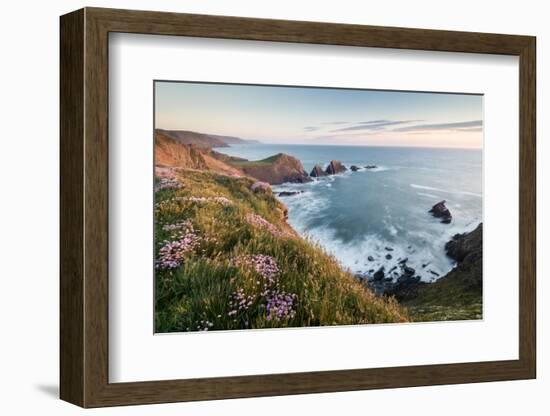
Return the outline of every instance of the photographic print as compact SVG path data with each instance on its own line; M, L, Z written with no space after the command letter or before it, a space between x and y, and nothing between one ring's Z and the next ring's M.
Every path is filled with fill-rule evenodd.
M156 333L470 320L482 319L483 95L474 94L166 81L154 81L154 229L155 329Z

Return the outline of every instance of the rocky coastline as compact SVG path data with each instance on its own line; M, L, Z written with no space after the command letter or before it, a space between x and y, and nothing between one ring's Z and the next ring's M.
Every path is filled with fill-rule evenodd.
M472 231L455 235L444 246L445 254L456 263L454 268L445 275L432 282L427 282L421 279L420 272L411 267L407 266L407 258L398 261L396 265L387 271L382 267L369 276L361 275L355 276L378 296L385 297L394 297L401 304L415 308L423 307L444 308L448 309L473 305L481 309L482 285L482 222ZM481 314L476 308L473 313L476 317ZM425 268L422 272L437 274ZM396 270L398 277L394 278Z

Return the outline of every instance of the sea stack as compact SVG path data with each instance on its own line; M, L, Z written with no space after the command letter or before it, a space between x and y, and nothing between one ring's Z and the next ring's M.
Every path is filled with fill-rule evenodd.
M347 171L347 169L340 161L336 160L331 160L325 172L326 172L327 175L333 175Z
M446 202L447 201L443 200L434 205L429 211L433 216L437 218L441 218L441 223L448 224L451 222L452 218L451 212L449 210L445 205Z
M326 173L325 173L320 165L316 164L313 168L310 174L311 177L321 177L326 176Z

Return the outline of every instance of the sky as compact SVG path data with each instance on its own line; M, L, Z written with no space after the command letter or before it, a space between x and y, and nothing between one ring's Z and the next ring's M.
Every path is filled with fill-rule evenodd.
M245 139L259 140L264 143L434 147L467 148L481 148L483 143L483 96L478 95L327 88L271 86L155 81L155 128L174 130L189 130L203 133L235 136Z

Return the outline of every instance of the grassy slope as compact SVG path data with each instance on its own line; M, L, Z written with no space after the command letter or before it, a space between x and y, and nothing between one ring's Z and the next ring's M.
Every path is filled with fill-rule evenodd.
M415 299L404 304L407 308L412 319L417 321L459 320L482 319L482 289L481 282L482 264L481 247L475 252L470 255L467 261L463 262L445 276L441 278L432 284L426 285L419 290L418 295Z
M267 166L268 166L276 162L280 156L279 154L260 160L252 161L246 160L230 159L226 162L234 166L241 167Z
M162 226L184 220L191 220L196 234L202 239L192 252L186 253L183 265L171 270L156 270L156 331L161 332L195 330L207 327L211 330L226 329L358 324L407 321L407 317L395 301L378 298L338 266L337 262L318 247L294 234L284 220L284 206L270 193L254 193L250 190L251 180L247 178L231 178L210 172L186 170L179 173L179 179L185 186L179 190L160 190L156 194L157 207L155 211L156 225L156 256L164 241L174 239L172 232L164 230ZM262 278L253 268L236 266L232 260L241 255L254 255L259 254L273 256L280 270L275 288L280 292L297 295L293 305L294 314L283 319L266 319L266 300L258 283ZM251 302L249 309L241 311L229 317L230 303L238 289L242 289ZM281 230L276 236L265 228L249 223L246 218L251 213L259 215ZM227 197L232 203L222 204L214 201L198 202L185 200L173 201L177 197Z

